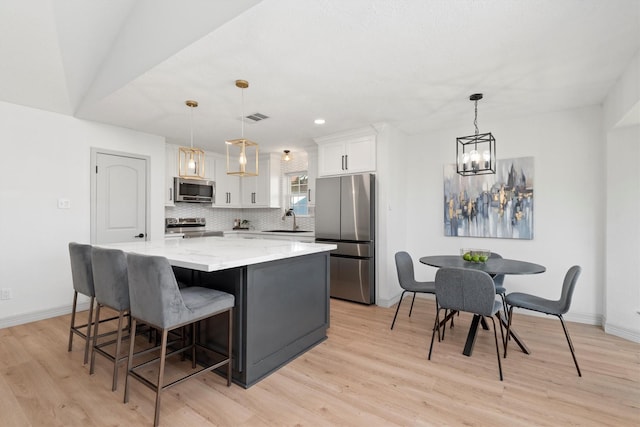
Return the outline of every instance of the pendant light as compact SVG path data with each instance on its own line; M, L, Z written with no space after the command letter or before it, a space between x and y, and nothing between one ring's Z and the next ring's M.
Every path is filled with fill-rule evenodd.
M193 100L188 100L184 102L190 110L190 147L179 147L179 157L178 161L179 167L179 177L186 178L204 179L205 175L205 170L204 151L201 149L193 147L193 110L198 107L198 102Z
M258 176L258 144L250 140L244 138L244 89L248 88L249 84L246 80L235 80L236 87L240 88L242 93L241 102L242 107L241 112L241 138L226 141L227 161L227 174L239 176Z
M282 160L287 162L293 159L292 155L290 154L290 150L284 150L284 153L282 157Z
M475 103L475 116L474 121L475 131L474 135L457 138L456 149L456 153L457 173L464 176L490 174L495 174L496 166L496 162L495 139L491 133L479 133L477 122L477 102L483 98L483 94L472 94L469 99Z

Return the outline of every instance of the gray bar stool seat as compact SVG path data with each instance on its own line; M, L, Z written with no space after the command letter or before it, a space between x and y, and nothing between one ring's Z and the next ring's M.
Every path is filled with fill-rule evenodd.
M226 365L227 386L231 386L232 362L232 318L235 299L233 295L212 289L194 286L180 289L168 260L164 257L128 254L127 259L130 302L130 310L132 321L132 336L135 336L136 324L140 321L161 330L160 356L137 365L133 365L135 340L130 340L127 374L125 386L124 402L128 403L130 378L134 378L150 388L156 391L154 425L158 426L161 397L162 391L185 380L208 372ZM221 354L200 344L199 333L196 329L197 322L227 312L228 320L228 338L226 354ZM168 357L191 349L191 372L167 384L164 383L165 362ZM167 354L168 332L187 325L191 325L191 343ZM213 354L214 363L196 371L196 349L201 349ZM145 377L140 371L154 363L159 363L158 379L155 383Z

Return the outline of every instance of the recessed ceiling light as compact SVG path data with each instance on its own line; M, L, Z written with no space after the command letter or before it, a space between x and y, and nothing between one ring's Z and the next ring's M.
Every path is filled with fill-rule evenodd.
M319 118L314 120L314 123L320 125L325 124L325 119Z

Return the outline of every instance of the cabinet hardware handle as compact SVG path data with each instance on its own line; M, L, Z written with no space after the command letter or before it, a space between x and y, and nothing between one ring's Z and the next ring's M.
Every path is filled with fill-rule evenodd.
M342 170L346 169L344 167L344 157L346 156L342 155L341 158L341 168Z
M144 238L144 234L142 233L137 234L139 235L132 236L135 238Z
M343 156L345 157L345 165L344 169L347 170L348 170L348 155Z
M173 189L171 188L169 188L169 201L170 201L174 200L172 199Z
M308 202L311 202L311 189L308 189Z

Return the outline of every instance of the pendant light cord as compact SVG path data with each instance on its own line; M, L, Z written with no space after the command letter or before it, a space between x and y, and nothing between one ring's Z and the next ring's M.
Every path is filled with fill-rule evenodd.
M475 100L475 116L474 120L475 132L476 137L479 133L477 122L477 108L478 102L479 101Z
M190 107L190 141L191 149L193 149L193 108L195 107Z
M241 138L244 139L244 90L245 89L241 88Z

